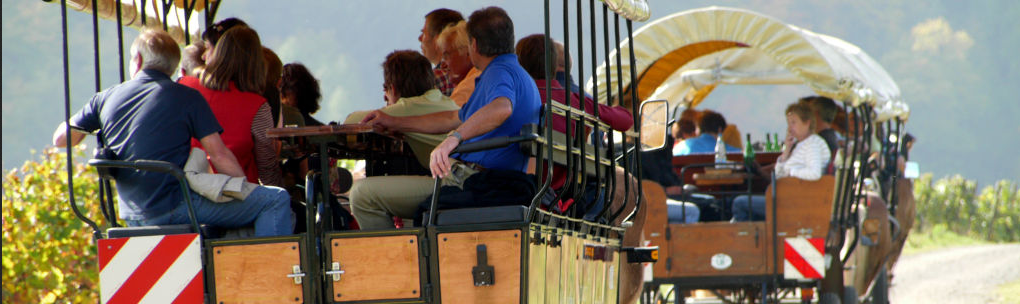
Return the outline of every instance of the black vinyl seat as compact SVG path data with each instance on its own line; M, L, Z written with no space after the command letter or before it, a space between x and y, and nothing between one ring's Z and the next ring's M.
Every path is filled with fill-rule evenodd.
M518 205L508 205L504 206L475 208L450 209L437 211L436 225L441 226L492 223L501 223L524 222L527 216L528 210L528 206Z
M107 238L115 238L136 237L145 236L162 235L185 234L194 233L192 225L188 224L176 224L174 225L161 225L147 226L125 227L114 227L106 230ZM221 234L221 229L204 224L200 224L199 227L202 236L207 239L216 238Z

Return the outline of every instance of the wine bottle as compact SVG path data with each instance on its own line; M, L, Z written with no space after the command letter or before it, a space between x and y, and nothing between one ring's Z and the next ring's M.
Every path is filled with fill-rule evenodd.
M773 152L782 152L784 143L783 142L780 138L779 134L778 133L774 133L775 140L774 141L774 148Z
M766 141L763 148L763 152L772 152L773 146L771 139L771 135L768 133L766 133Z
M755 152L753 147L751 143L751 137L749 132L746 136L746 142L744 152L744 162L745 168L750 169L755 160Z

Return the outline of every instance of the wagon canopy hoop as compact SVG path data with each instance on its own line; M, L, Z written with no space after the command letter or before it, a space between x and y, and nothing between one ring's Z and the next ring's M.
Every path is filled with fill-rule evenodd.
M721 7L709 7L676 13L651 22L635 31L634 38L621 41L621 47L626 48L632 45L639 100L668 99L674 107L692 102L682 97L705 87L718 84L804 84L820 95L841 101L852 107L866 104L875 109L876 123L895 118L906 120L909 116L909 107L903 102L899 87L878 63L858 47L838 38L812 32L780 21L772 17L741 9ZM612 79L627 82L631 73L628 66L621 71L602 64L596 71L596 77L612 74ZM623 64L627 66L631 55L626 52L612 52L610 58L624 57ZM602 89L615 84L601 82L596 85ZM595 85L589 77L586 86L590 91ZM607 102L600 95L599 102Z

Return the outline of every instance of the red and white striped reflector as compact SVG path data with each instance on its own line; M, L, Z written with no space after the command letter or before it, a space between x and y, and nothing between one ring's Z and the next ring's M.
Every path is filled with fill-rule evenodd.
M203 303L203 276L200 251L200 238L198 234L180 234L108 239L99 240L98 249L101 299L101 303Z
M824 247L824 238L812 238L810 239L799 237L785 239L784 262L784 277L787 279L820 279L824 277L825 270Z

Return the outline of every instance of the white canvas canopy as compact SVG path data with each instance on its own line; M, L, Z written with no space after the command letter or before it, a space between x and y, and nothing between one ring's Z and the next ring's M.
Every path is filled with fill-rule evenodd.
M832 98L853 106L868 104L873 106L878 122L897 117L905 120L909 115L909 108L902 100L898 86L881 66L859 48L838 38L815 33L751 11L720 7L710 7L680 12L654 21L634 32L635 69L638 75L637 94L639 100L666 99L673 105L694 106L718 84L805 84L820 95ZM606 92L606 72L613 78L612 88L616 89L616 80L628 85L630 78L629 39L621 43L622 54L610 53L610 62L616 62L616 56L622 56L622 74L618 74L615 66L607 71L605 63L596 70L599 92ZM594 82L589 78L585 88L590 92ZM600 102L605 102L605 94L600 94Z
M163 27L164 22L166 23L167 31L178 43L185 44L185 31L191 36L191 41L195 41L199 36L202 26L203 15L201 14L208 6L215 7L221 0L149 0L145 1L131 0L67 0L67 7L85 13L92 14L93 8L93 2L95 2L99 18L116 21L117 15L117 5L120 1L121 17L122 25L138 29L145 27ZM143 8L145 12L144 19L142 12ZM162 20L165 12L166 18ZM185 13L190 10L190 15Z

